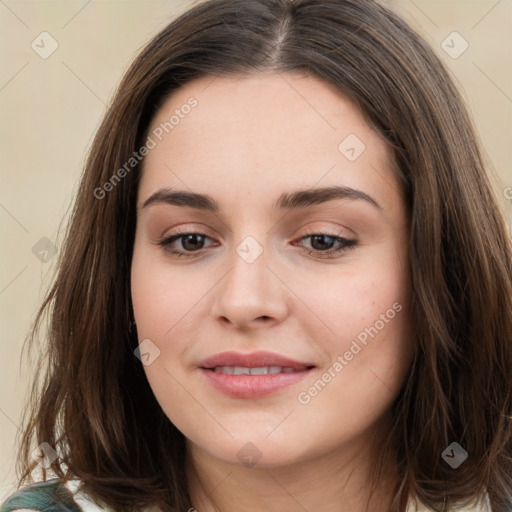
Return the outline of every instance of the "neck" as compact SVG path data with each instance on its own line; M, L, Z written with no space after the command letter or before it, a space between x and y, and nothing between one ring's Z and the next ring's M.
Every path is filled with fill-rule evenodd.
M391 497L396 481L396 468L393 457L389 457L372 492L370 477L375 470L374 454L379 452L377 443L369 443L367 435L358 440L351 440L350 446L344 446L317 457L283 466L260 468L256 466L251 468L227 463L213 457L196 445L188 442L187 474L193 506L199 512L254 512L264 510L269 512L294 511L300 512L318 510L325 512L384 512L390 510Z

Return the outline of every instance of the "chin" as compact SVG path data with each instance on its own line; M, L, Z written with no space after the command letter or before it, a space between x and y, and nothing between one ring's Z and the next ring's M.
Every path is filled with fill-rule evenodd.
M268 469L288 466L314 457L314 447L307 445L307 438L295 439L289 435L284 443L282 435L273 439L260 432L252 434L250 430L246 430L244 434L239 436L234 434L233 438L226 436L221 439L203 438L193 440L188 438L187 445L196 453L200 452L202 458L206 457L221 461L229 465L238 466L242 468L253 468Z

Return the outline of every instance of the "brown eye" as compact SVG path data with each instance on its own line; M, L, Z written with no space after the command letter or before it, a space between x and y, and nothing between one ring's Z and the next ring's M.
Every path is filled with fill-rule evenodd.
M199 234L189 234L180 236L181 240L182 247L187 251L194 251L203 248L205 237Z
M311 245L313 249L321 251L327 250L331 249L335 242L335 238L328 235L322 235L313 235L309 237L311 240Z
M158 242L165 252L173 255L184 256L189 256L193 253L198 252L205 248L205 241L211 238L206 235L201 233L177 233Z

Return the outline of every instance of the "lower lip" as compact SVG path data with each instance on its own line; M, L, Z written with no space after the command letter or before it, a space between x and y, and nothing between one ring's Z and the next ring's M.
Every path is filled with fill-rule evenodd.
M202 368L202 372L213 386L219 391L229 396L236 398L257 398L269 395L289 386L300 382L305 376L310 374L312 369L304 370L291 373L286 373L259 375L239 375L225 374Z

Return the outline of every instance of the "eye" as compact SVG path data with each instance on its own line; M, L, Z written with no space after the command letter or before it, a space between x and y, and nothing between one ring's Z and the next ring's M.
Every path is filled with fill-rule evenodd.
M202 233L190 232L185 232L183 233L178 233L165 238L158 242L165 252L179 257L184 256L195 256L192 253L201 251L204 247L206 239L212 240L208 236ZM180 247L175 247L176 241Z
M333 234L325 233L310 233L300 238L300 242L310 239L310 243L311 249L304 247L303 250L310 254L311 254L321 257L329 257L334 254L338 254L350 249L354 249L358 243L356 240L338 236Z
M193 232L183 232L174 234L159 241L157 245L161 246L166 253L178 257L192 257L199 256L205 248L205 242L212 239L203 233ZM310 233L300 238L299 242L292 243L295 245L301 245L300 242L310 239L311 248L301 247L306 253L312 254L318 257L330 257L356 247L358 243L356 240L350 239L327 233Z

